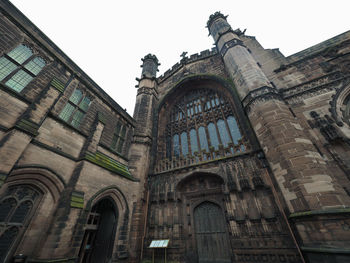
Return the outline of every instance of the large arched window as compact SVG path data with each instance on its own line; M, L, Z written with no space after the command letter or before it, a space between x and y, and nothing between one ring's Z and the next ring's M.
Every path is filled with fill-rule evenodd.
M241 133L230 101L219 92L211 89L201 88L197 88L189 91L179 98L177 100L168 111L166 119L166 126L164 140L163 144L165 148L165 156L159 156L159 159L175 160L179 158L184 159L194 159L197 161L212 159L225 155L232 155L245 150Z
M8 53L3 55L0 59L0 81L10 88L20 93L27 85L31 80L35 78L44 67L46 63L42 57L36 56L30 48L25 45L21 44L14 49Z
M23 185L19 186L13 186L9 188L4 196L0 198L0 262L6 262L15 249L16 244L20 236L23 232L39 201L41 197L41 193L32 187L28 185Z

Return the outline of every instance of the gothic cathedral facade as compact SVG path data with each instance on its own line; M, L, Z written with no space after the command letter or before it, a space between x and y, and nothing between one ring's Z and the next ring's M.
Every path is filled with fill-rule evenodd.
M21 262L77 262L81 263L134 262L162 262L166 255L168 262L186 263L263 262L350 262L350 31L287 57L276 49L264 49L255 38L231 27L222 13L218 12L210 16L206 26L217 47L189 56L183 55L181 60L161 76L157 76L159 63L156 55L148 54L142 60L142 73L138 80L136 105L133 118L124 110L16 8L8 0L0 0L0 263ZM149 248L153 240L170 240L167 248Z

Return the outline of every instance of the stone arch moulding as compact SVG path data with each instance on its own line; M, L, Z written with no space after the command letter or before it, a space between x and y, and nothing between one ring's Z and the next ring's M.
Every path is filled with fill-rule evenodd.
M36 257L42 248L45 242L44 235L40 235L37 233L46 233L50 227L52 222L54 212L57 206L61 193L65 187L65 183L60 175L59 175L50 169L45 167L31 165L33 166L17 166L9 175L5 183L0 190L0 196L7 192L8 188L13 186L18 187L26 185L37 189L41 196L30 217L25 223L22 234L18 238L16 247L21 253L29 255L32 257ZM32 238L21 238L29 235ZM40 222L40 224L34 223L36 222Z
M170 88L169 90L163 98L159 101L157 111L158 112L164 104L172 95L176 93L178 89L189 84L191 83L189 82L200 81L210 81L218 83L221 87L230 92L234 100L240 103L238 95L235 90L235 88L233 82L227 80L221 77L216 75L202 74L198 74L194 75L188 76L182 79Z
M193 162L194 159L200 162L204 160L213 158L212 149L207 148L216 148L220 145L220 154L224 155L235 152L257 150L260 148L253 130L236 91L234 85L230 79L225 79L219 76L206 74L192 75L184 78L170 88L160 100L156 108L154 116L154 122L153 137L156 138L157 143L153 144L152 149L153 154L152 166L156 173L168 166L168 160L176 159L182 154L187 158L186 162ZM195 108L195 119L201 123L206 132L206 141L208 141L205 153L199 159L194 157L202 151L204 146L198 147L200 134L199 125L195 126L195 137L194 141L198 141L196 144L199 149L194 150L188 145L184 146L180 143L187 152L175 153L171 145L177 130L174 126L174 121L170 122L173 110L178 107L178 103L186 104L185 99L188 94L187 100L197 100L192 102L188 101L190 107L200 102L203 109L199 108L197 115L197 105ZM228 134L221 134L222 129L218 129L219 122L214 121L209 123L208 116L215 116L211 112L212 110L205 110L204 97L208 98L212 96L221 101L219 106L212 107L213 112L218 111L222 114L223 126L229 125L226 120L227 117L233 117L235 123L231 126L237 125L239 129L239 138L233 138L232 132ZM179 132L178 136L188 137L187 142L190 143L190 129L193 129L194 120L186 126L179 125ZM213 130L214 126L216 129L216 137L222 139L214 140L215 147L211 144L208 136L210 136L208 129ZM176 167L180 164L176 161L170 165ZM179 117L177 121L183 123L179 120L187 117ZM189 114L182 111L181 116ZM221 140L225 137L225 141ZM188 152L190 148L192 152ZM229 147L233 148L230 151ZM207 153L210 155L208 158ZM198 97L192 97L193 95ZM207 126L212 125L213 127Z
M350 80L349 80L344 83L342 88L338 89L334 95L333 94L332 99L330 102L330 111L332 116L336 122L338 126L343 127L345 122L350 129L350 119L346 119L346 117L350 118L350 116L345 116L344 108L345 108L348 103L350 106Z
M51 194L55 203L57 202L59 198L61 193L65 187L65 183L61 176L55 172L50 169L45 167L27 166L18 166L11 172L6 181L5 185L25 184L29 184L37 186L44 194L48 192Z
M121 230L122 229L128 229L129 223L129 208L126 197L120 189L116 185L111 185L100 190L93 195L88 201L85 208L85 211L88 212L92 209L92 207L100 201L107 198L112 201L118 210L117 226L114 237L114 242L112 254L113 256L117 251L120 241ZM118 251L118 257L121 257L123 253L127 253L127 251L121 251L123 252ZM128 238L125 239L128 240Z
M90 210L93 206L94 205L104 198L111 198L119 210L120 214L127 213L129 212L129 209L127 201L125 196L122 192L117 186L113 185L108 187L107 187L100 190L91 197L88 201L85 210Z
M200 170L198 171L197 171L186 174L181 178L179 180L176 184L176 190L177 192L180 188L181 190L182 185L191 180L200 178L200 176L206 175L204 176L209 176L217 178L221 181L221 184L225 184L225 179L221 174L209 172L205 170Z
M216 200L214 198L206 197L205 199L201 200L197 200L192 203L192 209L193 211L198 207L204 203L211 203L217 206L222 210L223 214L224 214L226 209L225 208L222 203L220 203Z

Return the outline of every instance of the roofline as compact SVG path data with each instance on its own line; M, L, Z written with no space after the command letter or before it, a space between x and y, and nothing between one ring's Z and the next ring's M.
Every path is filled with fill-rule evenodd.
M68 70L83 82L91 89L91 87L98 97L115 110L120 114L134 126L136 121L112 98L93 80L72 60L51 40L36 26L16 7L8 0L0 0L0 11L8 18L17 26L22 29L25 33L38 43L43 48L50 53L59 60L62 64L66 66Z

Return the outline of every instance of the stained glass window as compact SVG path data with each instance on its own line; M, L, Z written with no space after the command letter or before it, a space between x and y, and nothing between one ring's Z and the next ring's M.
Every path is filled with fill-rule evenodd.
M14 76L5 83L6 85L7 86L18 92L20 92L33 78L32 76L23 70L19 70Z
M174 155L174 156L178 157L180 153L179 144L179 135L177 134L175 134L173 138Z
M73 93L70 97L69 100L59 115L60 118L73 126L73 127L78 128L80 125L90 105L91 101L89 97L83 94L83 92L79 89L75 89Z
M24 45L20 45L18 46L7 54L10 57L18 63L20 64L24 63L27 59L33 55L32 50L28 47Z
M7 189L7 191L4 196L0 197L0 223L1 227L0 234L0 262L4 262L5 258L9 256L8 255L21 231L22 234L25 229L25 224L30 218L32 214L34 206L37 205L40 199L41 195L39 192L30 186L24 185L19 186L13 186Z
M4 84L15 91L20 92L28 85L43 68L47 63L40 57L35 56L30 48L24 45L19 45L14 49L0 58L0 81L3 81Z
M27 63L25 66L26 70L27 69L35 75L37 75L45 65L45 61L41 58L39 57L37 57Z
M190 137L191 151L192 155L196 152L198 152L197 134L195 129L191 129L190 132Z
M223 146L227 147L228 145L231 141L231 139L228 133L227 127L224 121L224 120L219 119L217 123L218 129Z
M231 105L225 97L218 92L210 89L198 88L189 91L177 100L169 111L168 120L166 125L164 143L165 151L159 151L159 157L171 159L179 157L180 153L184 156L190 155L194 156L196 151L198 153L197 158L202 155L203 159L214 158L223 154L229 153L233 154L231 149L228 149L230 143L239 144L242 137L236 121L234 117L234 111ZM218 150L221 143L226 150L221 153L212 154L210 147ZM240 149L244 150L244 147Z
M205 129L202 125L198 130L200 142L201 149L204 150L209 151L208 143L206 134Z
M214 150L218 150L219 142L216 129L215 125L213 123L209 123L208 127L209 135L211 141L211 145L216 149Z
M5 57L1 57L0 60L0 81L1 81L11 73L17 68L17 66L6 58Z
M117 151L118 153L122 153L123 146L125 141L126 130L126 126L124 125L119 121L116 126L113 137L111 147Z
M234 142L234 144L238 144L238 140L242 137L240 132L236 121L234 117L233 116L229 116L227 119L227 120L229 127L230 132Z
M187 134L188 133L184 132L181 135L181 145L182 155L185 156L188 154L188 149Z
M166 157L167 159L171 159L172 147L171 138L168 136L166 136Z

